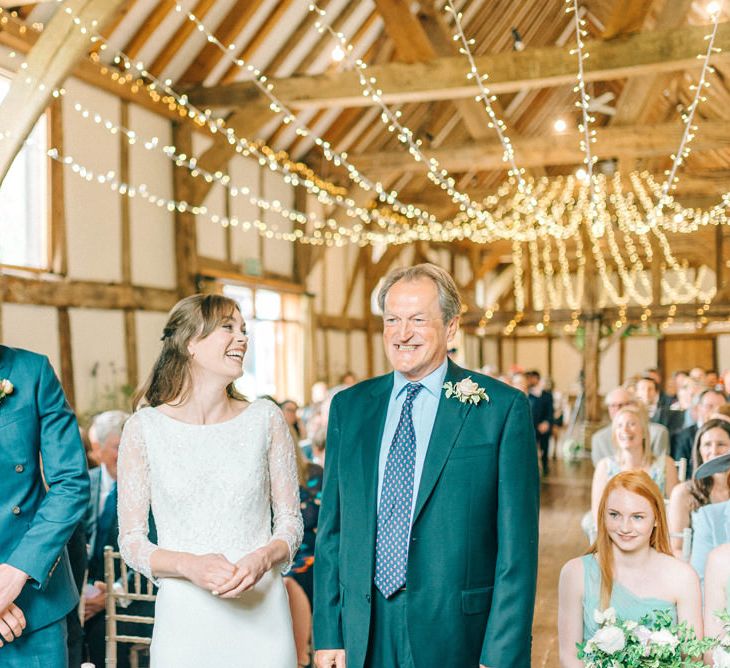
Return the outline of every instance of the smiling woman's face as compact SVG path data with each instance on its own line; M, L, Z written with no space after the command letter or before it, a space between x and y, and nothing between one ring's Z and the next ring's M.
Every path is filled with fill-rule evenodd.
M644 497L619 487L610 492L606 506L605 525L611 540L618 548L624 551L634 551L650 544L651 535L655 525L655 517L650 503Z
M241 315L235 308L229 317L224 318L209 335L204 338L195 338L189 342L187 347L191 357L191 369L194 373L199 370L226 378L230 382L241 376L243 368L243 361L247 348L248 339L245 324Z

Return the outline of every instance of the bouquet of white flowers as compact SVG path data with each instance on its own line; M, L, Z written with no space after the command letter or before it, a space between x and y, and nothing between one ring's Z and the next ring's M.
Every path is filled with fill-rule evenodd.
M623 667L644 668L701 668L704 664L701 656L714 646L715 642L711 639L698 640L694 631L686 622L677 625L668 611L655 611L653 615L648 615L637 621L619 619L611 607L603 612L595 611L594 618L600 628L587 642L578 644L578 658L584 661L586 668L618 668Z
M714 647L712 656L713 662L713 668L730 668L730 611L724 611L716 614L719 619L723 622L723 633L717 638L715 647Z

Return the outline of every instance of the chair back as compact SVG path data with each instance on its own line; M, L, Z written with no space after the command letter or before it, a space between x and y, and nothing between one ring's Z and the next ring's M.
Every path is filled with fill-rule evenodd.
M685 482L687 478L687 458L682 458L674 462L677 469L679 483Z
M129 569L119 553L108 545L104 549L104 574L107 591L106 598L106 666L117 666L117 643L130 643L135 651L141 646L149 646L152 641L149 637L119 634L117 626L119 622L154 625L154 617L134 614L125 614L124 609L133 601L143 601L154 602L156 598L152 582L137 572Z

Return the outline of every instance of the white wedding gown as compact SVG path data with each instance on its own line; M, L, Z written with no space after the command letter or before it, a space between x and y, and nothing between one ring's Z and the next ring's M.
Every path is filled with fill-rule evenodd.
M192 425L170 418L151 406L139 410L125 424L118 461L119 543L122 556L132 568L151 578L150 555L158 548L197 554L221 553L232 563L276 537L287 542L291 558L301 542L302 530L294 446L280 410L269 400L256 400L238 416L222 424ZM288 600L281 576L290 564L284 564L282 569L268 572L255 587L236 599L221 599L181 578L160 578L157 597L150 663L155 668L292 668L297 665ZM148 513L151 505L159 541L152 544L148 537Z

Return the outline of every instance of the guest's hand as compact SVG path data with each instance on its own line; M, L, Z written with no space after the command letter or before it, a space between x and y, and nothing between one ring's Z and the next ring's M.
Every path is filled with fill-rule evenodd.
M272 566L265 549L260 548L246 555L236 563L236 572L219 590L220 598L235 598L245 591L253 587Z
M105 583L101 581L94 581L94 588L99 591L89 596L85 596L84 605L84 621L88 621L89 619L105 609L106 603L106 594L107 588Z
M177 569L180 575L200 587L212 592L219 592L222 586L233 577L237 567L221 554L194 555L185 553L181 558Z
M316 668L346 668L346 655L344 649L327 649L316 651L314 659Z
M0 635L5 641L10 642L21 635L26 626L26 621L23 613L19 607L13 603L6 609L4 613L0 615ZM0 647L4 644L0 639Z
M28 575L24 572L8 564L0 564L0 614L3 614L11 605L19 595L24 585L28 579Z
M543 421L538 424L537 429L540 434L544 434L548 432L550 429L550 423L547 421Z

